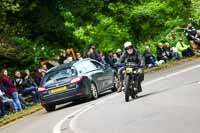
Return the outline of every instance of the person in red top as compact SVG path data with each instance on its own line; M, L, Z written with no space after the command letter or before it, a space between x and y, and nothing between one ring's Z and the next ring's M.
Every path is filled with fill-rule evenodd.
M2 82L6 89L5 91L6 95L12 98L14 102L14 107L15 111L21 111L22 109L21 103L20 103L18 95L16 86L14 85L12 81L8 75L8 73L6 69L3 69L1 72L0 77L0 79L1 77L0 82Z

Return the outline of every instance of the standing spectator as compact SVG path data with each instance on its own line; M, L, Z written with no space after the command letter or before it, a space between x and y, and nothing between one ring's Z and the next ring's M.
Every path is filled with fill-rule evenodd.
M93 44L92 43L89 54L89 58L99 61L101 61L99 53L96 51L96 46Z
M109 51L107 57L106 56L106 61L113 69L115 65L114 64L113 51Z
M186 35L189 41L193 41L194 38L197 32L197 31L192 25L192 23L189 23L187 26L186 30L185 28Z
M100 62L105 65L106 63L105 58L105 54L104 56L103 52L100 52L100 56L101 60Z
M162 43L159 43L157 49L157 59L160 63L161 64L167 61L168 58L164 50L163 45Z
M176 45L176 47L178 50L179 55L182 57L184 57L193 56L194 54L191 48L183 42L182 38L180 38Z
M71 50L70 49L66 49L65 54L65 59L69 58L67 57L72 57Z
M197 33L194 39L194 42L197 44L197 48L200 48L200 30L197 30Z
M14 102L14 107L15 111L21 111L22 109L22 107L18 96L17 89L13 83L12 82L12 81L8 75L8 73L6 69L3 69L1 72L1 78L0 83L1 81L6 88L6 92L5 90L6 95L10 96L13 100Z
M31 79L29 70L27 69L25 70L24 79L22 85L23 88L22 93L24 95L28 95L28 94L32 95L33 101L36 103L38 103L39 99L38 100L37 86L35 82Z
M116 54L114 54L114 60L116 61L113 61L117 64L121 63L120 62L120 59L122 55L122 50L121 49L117 49L116 52Z
M143 54L144 58L145 58L145 62L146 66L150 68L151 67L153 67L157 65L157 62L155 56L151 53L150 48L149 46L145 46L145 50Z
M35 82L37 85L38 86L39 86L43 76L45 75L48 69L47 68L46 64L41 65L39 68L36 69L35 74Z

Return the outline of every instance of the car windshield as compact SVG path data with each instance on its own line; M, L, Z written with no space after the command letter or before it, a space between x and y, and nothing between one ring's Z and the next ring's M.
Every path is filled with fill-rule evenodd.
M42 82L42 84L43 84L47 85L55 82L56 81L61 80L67 78L69 78L75 76L76 72L74 69L69 68L66 68L62 69L55 71L50 72L46 74Z

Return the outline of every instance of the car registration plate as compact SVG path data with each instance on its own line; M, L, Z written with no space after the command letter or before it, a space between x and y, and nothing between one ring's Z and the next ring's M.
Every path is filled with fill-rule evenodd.
M133 68L127 68L125 69L126 73L132 73L133 72Z
M57 88L51 90L51 93L55 93L67 90L67 87L65 86Z

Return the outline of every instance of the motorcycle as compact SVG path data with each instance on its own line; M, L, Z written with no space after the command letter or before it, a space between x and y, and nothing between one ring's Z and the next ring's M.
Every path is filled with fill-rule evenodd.
M138 90L136 86L137 86L136 80L138 71L138 67L137 64L133 63L129 63L131 62L125 64L125 66L124 75L125 73L124 80L124 87L125 97L125 101L128 102L131 95L132 99L138 98L137 97Z

